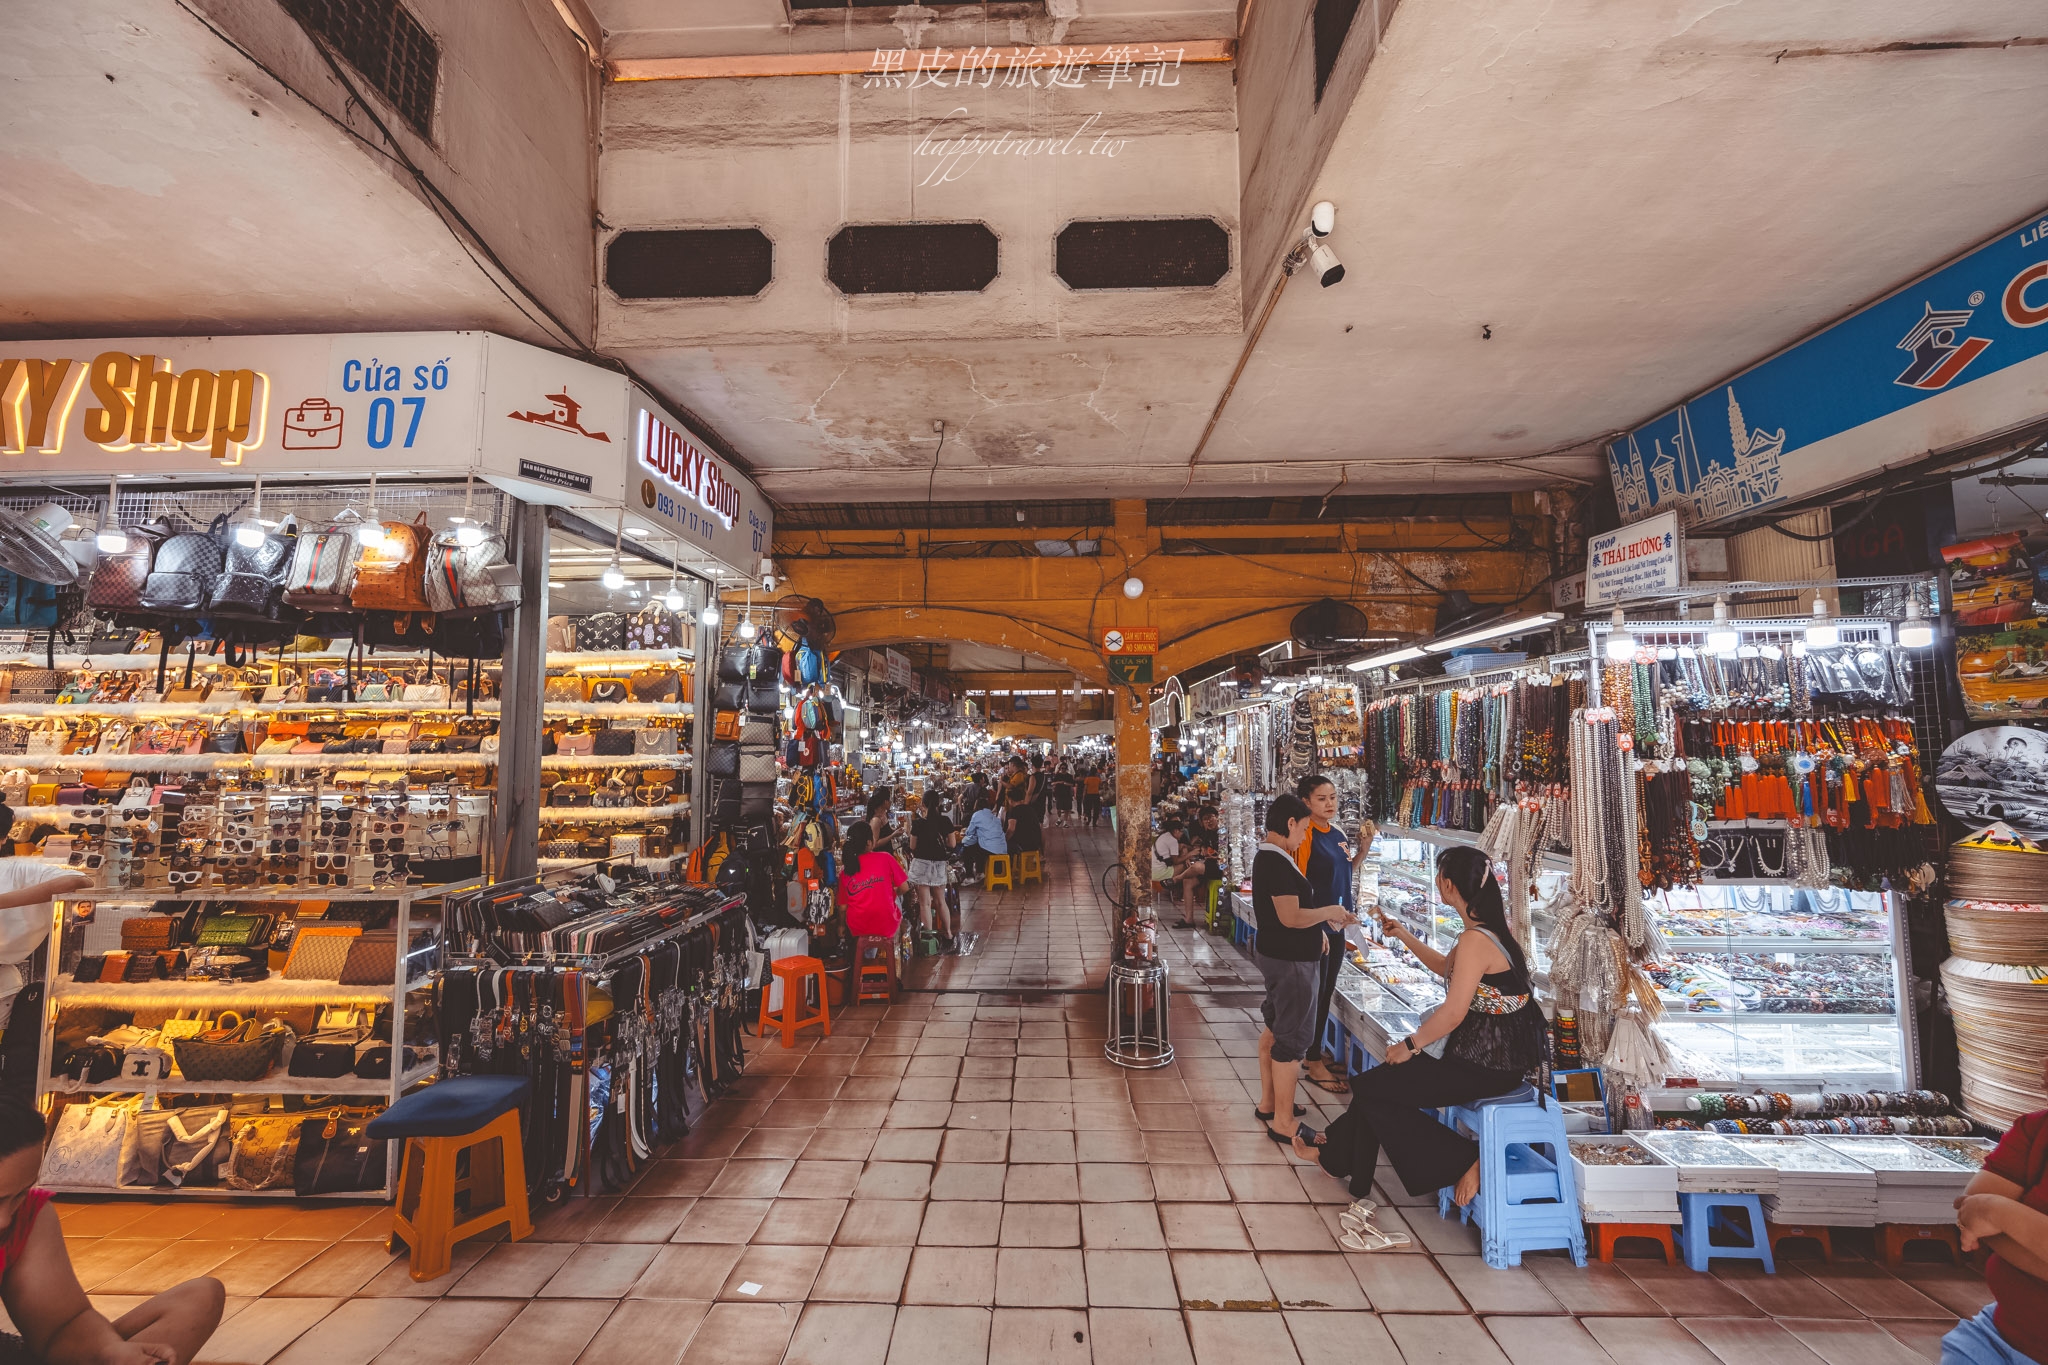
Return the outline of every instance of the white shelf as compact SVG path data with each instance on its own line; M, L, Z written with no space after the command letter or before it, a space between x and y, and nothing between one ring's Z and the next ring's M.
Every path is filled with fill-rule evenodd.
M0 766L45 771L64 769L129 772L210 772L226 768L314 767L392 769L427 768L443 766L492 767L499 762L498 756L475 753L386 755L382 754L235 754L213 753L189 754L98 754L77 753L50 755L0 755Z
M236 698L198 702L30 703L0 700L0 718L32 719L58 717L186 719L213 718L245 713L272 714L315 712L382 714L459 714L498 715L501 709L499 700L479 700L473 707L460 701L429 704L404 700L327 702L323 701L263 702ZM692 713L692 702L683 701L662 703L544 702L544 710L551 714L621 718L684 718Z
M660 806L606 807L565 807L543 806L536 812L541 823L580 823L596 821L647 821L671 818L689 811L690 803L685 800Z
M617 756L575 755L544 755L539 758L540 767L568 770L597 770L622 767L675 767L687 773L691 766L691 755L679 753L675 754L632 754Z
M653 871L666 871L678 862L687 858L686 853L663 858L616 858L608 857L586 858L582 857L565 859L541 858L536 860L537 870L557 870L575 867L592 867L604 864L615 865L629 863L635 867Z
M56 653L53 664L46 663L43 651L32 647L0 658L0 669L9 667L133 671L155 671L160 662L157 653L134 655ZM551 652L546 655L547 667L571 667L581 664L598 665L694 662L694 650L678 650L590 652ZM385 652L381 646L378 653L357 661L359 665L386 671L399 664L424 663L430 656L425 652ZM346 666L348 655L331 651L305 654L286 651L282 658L286 667ZM183 676L184 647L175 647L170 654L171 668ZM224 665L216 656L207 656L196 662L195 669ZM257 662L264 667L277 660L277 654L266 651ZM450 657L437 651L432 656L443 668Z
M1389 825L1378 827L1378 836L1402 839L1411 839L1442 847L1458 847L1481 848L1480 835L1471 832L1427 827L1412 828ZM1573 868L1573 858L1567 853L1539 852L1537 862L1538 870L1568 874Z
M332 981L288 980L275 974L261 982L158 980L131 983L123 982L80 983L67 980L59 982L52 996L59 1005L134 1008L145 994L153 1004L183 1008L204 1003L225 1008L265 1009L334 1004L370 1005L389 1004L393 993L388 986L370 987L344 986Z
M1677 936L1666 934L1665 945L1675 951L1709 952L1814 954L1835 953L1887 954L1893 952L1890 940L1834 940L1788 936Z
M666 650L583 652L548 652L545 657L545 668L578 668L694 662L694 650Z
M388 1098L392 1083L390 1079L362 1079L351 1075L329 1078L275 1075L253 1082L171 1079L140 1086L129 1080L78 1086L75 1091L60 1090L54 1093L101 1094L138 1094L152 1091L163 1094L302 1095L361 1095ZM429 1079L438 1072L438 1061L419 1065L400 1078L401 1091Z

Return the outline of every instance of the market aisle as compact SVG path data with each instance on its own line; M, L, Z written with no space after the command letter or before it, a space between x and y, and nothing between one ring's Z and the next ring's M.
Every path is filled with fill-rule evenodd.
M1177 991L1171 1020L1179 1060L1159 1073L1125 1072L1102 1059L1103 1002L1082 980L1100 975L1110 930L1094 884L1111 846L1106 832L1054 831L1052 884L987 898L974 914L992 944L985 957L946 962L947 987L839 1014L831 1037L755 1046L748 1074L691 1137L646 1169L627 1196L573 1200L542 1212L534 1240L464 1244L448 1277L417 1286L381 1243L390 1215L379 1207L64 1200L59 1206L74 1258L97 1303L115 1312L189 1274L214 1273L228 1283L230 1315L202 1361L302 1365L570 1365L847 1365L1164 1363L1350 1365L1648 1360L1683 1365L1755 1360L1903 1362L1936 1358L1939 1335L1986 1299L1976 1274L1930 1264L1895 1276L1864 1260L1782 1262L1775 1278L1733 1269L1706 1276L1640 1259L1577 1270L1561 1253L1532 1255L1516 1270L1486 1268L1472 1233L1399 1196L1382 1220L1414 1234L1414 1248L1370 1256L1344 1254L1334 1241L1344 1190L1267 1141L1253 1115L1257 1009L1227 941L1170 935L1177 982L1228 977L1231 989Z

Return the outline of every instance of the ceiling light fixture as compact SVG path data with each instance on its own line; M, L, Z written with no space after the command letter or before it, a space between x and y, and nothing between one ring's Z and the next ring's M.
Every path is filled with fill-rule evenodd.
M486 528L474 519L473 506L475 477L473 471L466 480L465 501L462 515L450 517L455 543L460 547L471 548L482 544L486 537Z
M1807 626L1804 633L1804 642L1809 648L1833 646L1839 644L1840 638L1839 626L1830 618L1827 604L1817 588L1812 604L1813 623Z
M110 479L105 508L95 537L97 547L102 553L114 554L123 553L127 549L128 537L119 525L117 513L118 484Z
M677 562L680 556L680 546L679 537L672 537L671 574L664 604L669 611L679 614L687 609L687 599L680 590L677 580Z
M237 544L246 548L257 548L264 543L266 532L261 520L262 506L262 477L255 479L253 499L248 516L234 527L234 538Z
M369 505L363 521L357 528L357 540L366 549L383 549L388 539L376 501L377 471L373 468L370 473L369 486Z
M1486 640L1521 635L1546 627L1562 619L1562 613L1553 611L1510 620L1492 622L1441 640L1431 640L1424 647L1428 652L1442 653Z
M601 577L602 584L609 590L615 591L625 586L626 577L623 571L620 555L624 528L624 513L623 508L619 513L615 535L615 542L610 562Z
M1427 652L1425 648L1418 646L1410 646L1370 656L1345 664L1348 671L1359 672L1371 668L1388 666L1424 657Z
M1605 653L1609 660L1617 662L1632 661L1637 653L1637 641L1627 628L1624 609L1617 607L1612 614L1612 629L1606 640Z
M1898 642L1903 647L1917 649L1932 646L1934 639L1934 628L1927 618L1921 604L1917 588L1909 588L1905 618L1897 633Z
M1730 607L1725 595L1716 596L1713 608L1713 623L1705 637L1708 652L1718 657L1727 657L1733 655L1739 643L1739 635L1732 623Z
M1122 587L1123 594L1129 599L1135 600L1143 594L1145 586L1142 580L1134 576L1125 578Z

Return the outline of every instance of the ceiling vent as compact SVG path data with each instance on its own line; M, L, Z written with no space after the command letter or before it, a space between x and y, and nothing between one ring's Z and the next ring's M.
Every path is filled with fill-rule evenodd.
M850 295L977 292L986 288L998 274L999 243L996 236L984 223L862 225L843 227L828 245L828 277L842 293Z
M1230 237L1225 227L1209 218L1163 220L1080 221L1069 224L1056 238L1055 269L1062 280L1076 290L1213 287L1230 269Z
M607 244L605 270L607 288L624 300L733 298L757 296L773 278L773 244L760 230L751 228L639 230L622 232Z
M431 141L440 49L434 39L398 0L283 0L284 7L305 29L355 67L417 133Z

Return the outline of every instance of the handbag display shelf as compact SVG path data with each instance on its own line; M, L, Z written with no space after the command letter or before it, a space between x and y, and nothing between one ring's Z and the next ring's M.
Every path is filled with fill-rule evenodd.
M436 984L432 968L441 951L430 922L415 922L415 903L473 891L482 883L474 880L422 895L405 890L281 897L273 893L217 893L188 897L121 894L59 898L55 905L60 928L44 946L44 978L52 983L45 1001L36 1079L37 1099L137 1094L235 1096L236 1111L271 1097L343 1096L350 1105L382 1106L438 1074L439 1062L432 1040L409 1035L406 1003L411 999L419 1016ZM340 925L350 905L374 902L393 907L390 932L408 951L393 955L392 981L374 986L286 978L280 971L259 982L167 981L76 983L70 975L96 920L112 920L130 900L161 909L169 903L219 905L260 903L270 906L326 902L326 916L301 920L305 926ZM374 1080L357 1075L293 1076L281 1056L260 1080L191 1080L180 1075L145 1081L115 1079L95 1084L77 1084L49 1074L60 1019L70 1012L112 1011L138 1018L235 1015L251 1020L291 1011L315 1013L328 1007L389 1011L392 1050L410 1048L417 1061L400 1075ZM239 1190L226 1185L50 1186L55 1192L193 1197L295 1197L290 1181L277 1188ZM323 1199L389 1200L397 1164L392 1161L383 1184L364 1190L331 1190L308 1196ZM91 921L79 921L75 910L90 903L98 911ZM273 1110L272 1118L298 1117Z
M680 1138L744 1066L741 1027L752 939L743 896L700 887L625 881L606 891L603 883L572 873L549 873L451 899L445 910L451 948L438 995L443 1075L524 1074L534 1083L521 1115L529 1190L534 1197L595 1196L619 1192L661 1146ZM566 1046L523 1048L512 1040L546 1027ZM530 931L541 939L584 942L588 951L540 943L511 924L556 926Z

